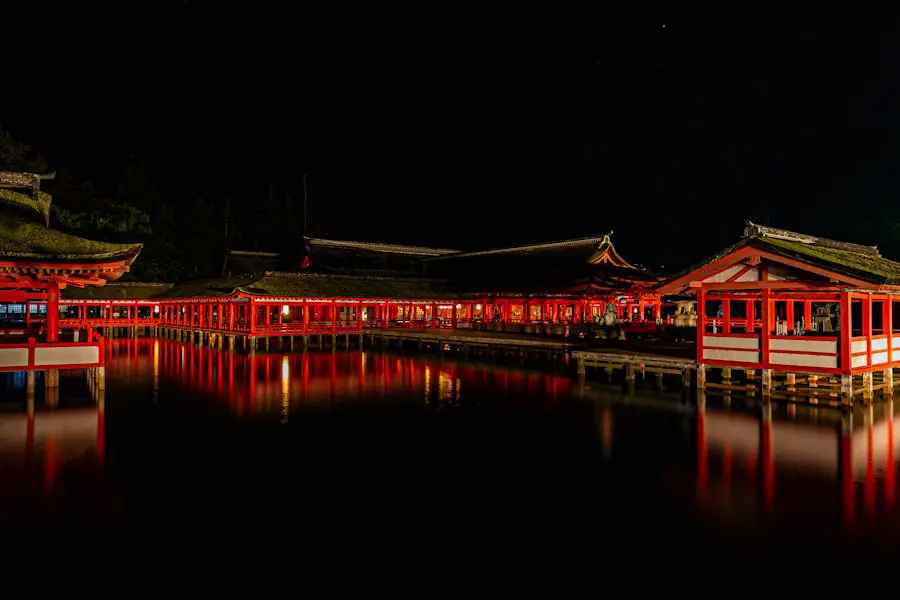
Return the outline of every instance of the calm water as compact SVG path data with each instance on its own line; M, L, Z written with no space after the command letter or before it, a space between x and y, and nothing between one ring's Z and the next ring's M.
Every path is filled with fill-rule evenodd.
M761 404L739 398L705 397L706 411L696 411L697 397L683 397L677 383L648 378L630 389L614 382L589 382L583 390L565 373L543 373L520 366L495 366L366 352L314 352L245 357L162 339L115 340L105 394L90 391L79 373L61 377L59 396L46 398L42 387L30 406L24 392L24 377L0 374L0 534L5 543L166 542L217 544L293 540L325 547L384 548L386 544L415 544L406 548L440 547L570 549L613 553L681 551L686 547L729 554L851 557L873 550L899 557L896 478L899 450L891 404L882 402L843 418L838 410L773 404L770 419Z

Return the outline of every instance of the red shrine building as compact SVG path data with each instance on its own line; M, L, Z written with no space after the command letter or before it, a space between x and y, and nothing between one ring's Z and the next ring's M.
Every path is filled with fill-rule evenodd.
M772 372L785 373L787 386L795 384L795 373L806 373L808 385L817 386L820 375L839 380L841 397L851 398L855 392L871 393L874 387L873 373L880 373L880 385L890 392L893 384L892 369L900 364L900 312L900 264L883 257L876 247L846 243L746 222L743 238L714 256L659 285L656 289L661 294L695 293L698 307L697 359L700 369L698 379L703 384L706 367L745 369L751 373L760 370L763 393L773 388Z
M228 255L223 278L174 284L124 284L95 289L70 290L64 297L65 310L74 316L66 323L106 327L156 326L251 337L344 334L371 328L442 328L496 330L546 334L574 335L600 325L605 312L611 310L620 326L655 328L662 317L660 295L652 289L659 279L622 259L607 234L597 237L475 252L411 246L303 237L303 250L296 255L254 251L232 251Z
M53 176L24 173L0 172L0 371L29 371L29 389L33 389L33 371L47 371L47 386L56 386L59 369L95 369L103 377L103 339L89 327L79 325L64 330L60 322L60 293L69 289L101 286L122 276L141 250L141 245L114 244L91 241L48 228L50 196L40 191L40 181Z

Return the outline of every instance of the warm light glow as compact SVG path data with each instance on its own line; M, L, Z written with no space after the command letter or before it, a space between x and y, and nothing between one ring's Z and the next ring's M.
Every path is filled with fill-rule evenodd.
M462 307L462 305L461 304L457 304L456 307L457 309L461 309Z
M482 304L476 304L475 307L476 310L482 310Z
M286 425L288 421L290 400L290 374L289 361L287 356L284 356L282 360L282 403L281 421L282 425Z
M160 309L161 308L157 305L158 306L154 306L154 313L159 313Z
M290 311L290 307L287 305L283 305L282 308L282 314L284 315L288 315Z

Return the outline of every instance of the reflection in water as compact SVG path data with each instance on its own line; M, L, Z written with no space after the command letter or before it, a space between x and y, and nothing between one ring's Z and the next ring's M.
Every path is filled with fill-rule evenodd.
M113 523L123 535L163 536L162 531L193 531L208 521L204 535L233 536L235 530L257 532L257 518L278 501L289 503L301 514L322 515L322 539L373 533L373 537L462 536L471 542L494 534L506 540L639 549L676 540L703 540L737 549L771 552L786 541L808 540L804 553L834 544L828 551L843 552L847 540L874 539L889 547L897 532L895 420L892 401L851 412L766 402L742 396L685 395L654 376L623 388L609 383L581 385L569 377L512 368L365 352L305 352L251 356L161 339L121 339L109 345L107 391L83 390L84 377L64 375L60 396L25 397L23 379L12 373L0 379L12 400L0 404L0 489L17 492L0 496L0 531L32 535L15 528L53 522L54 536L76 523L95 532L97 523ZM410 502L410 498L435 497L454 509L436 514L432 503Z

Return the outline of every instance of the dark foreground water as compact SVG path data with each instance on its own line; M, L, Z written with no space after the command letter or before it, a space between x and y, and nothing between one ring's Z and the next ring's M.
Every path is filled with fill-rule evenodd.
M584 390L566 373L542 373L519 366L496 366L366 352L269 354L250 358L165 340L143 339L114 342L105 394L89 391L80 373L62 377L58 396L46 397L41 384L34 402L26 400L23 376L0 374L0 536L4 544L98 542L228 546L251 543L302 543L305 547L385 551L390 548L583 550L621 555L639 552L677 556L689 550L721 555L837 559L900 557L896 478L899 453L891 404L882 402L843 417L835 409L773 404L770 413L757 401L706 396L706 411L697 411L697 397L682 396L678 382L639 381L635 387L589 381Z

